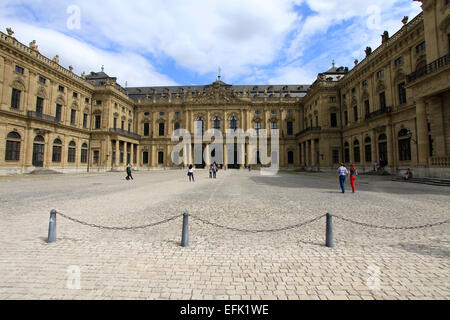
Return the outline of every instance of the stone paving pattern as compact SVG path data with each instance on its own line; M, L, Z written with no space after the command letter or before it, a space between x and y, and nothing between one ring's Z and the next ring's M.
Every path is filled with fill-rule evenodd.
M365 299L450 299L450 224L419 230L386 230L365 228L334 219L335 249L325 248L325 218L298 229L272 233L242 233L212 227L190 218L188 248L180 247L182 219L148 229L129 231L101 230L74 223L57 216L57 243L46 244L50 210L55 209L72 217L91 223L108 226L137 226L159 221L186 212L225 226L247 229L271 229L294 225L329 212L366 223L389 226L414 226L447 220L450 215L450 188L395 182L385 177L360 176L357 193L340 194L337 178L326 174L282 173L274 177L262 177L258 171L220 171L217 180L209 180L206 171L196 171L197 183L188 183L185 170L159 172L135 172L133 181L126 181L123 173L0 177L0 299L143 299L234 300ZM80 289L73 289L69 269L72 265L80 268ZM377 278L373 270L380 270ZM372 286L378 279L379 287Z

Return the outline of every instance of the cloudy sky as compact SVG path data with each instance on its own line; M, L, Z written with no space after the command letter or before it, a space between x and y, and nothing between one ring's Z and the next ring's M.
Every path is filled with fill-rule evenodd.
M52 59L58 53L62 67L73 65L75 73L100 71L102 64L109 76L115 76L122 85L135 86L202 85L216 81L219 66L223 81L232 84L311 84L319 72L326 71L335 59L337 65L352 68L354 59L363 60L365 46L370 46L374 49L380 45L382 32L387 29L391 35L401 28L403 16L414 17L421 12L420 3L410 0L179 0L136 0L132 1L106 0L2 0L0 4L0 27L3 33L8 26L14 29L17 40L27 44L35 39L41 53Z

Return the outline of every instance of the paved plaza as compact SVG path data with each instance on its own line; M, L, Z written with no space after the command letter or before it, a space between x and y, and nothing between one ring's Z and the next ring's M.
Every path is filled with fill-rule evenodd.
M390 181L389 177L360 176L357 193L340 193L337 178L323 173L282 173L273 177L261 176L259 171L220 171L217 180L210 180L206 171L196 171L196 183L189 183L184 170L134 173L135 181L125 181L125 173L0 177L0 299L138 299L249 300L350 299L450 299L450 224L445 224L424 229L392 230L369 228L333 218L335 249L325 247L325 217L302 227L276 232L249 233L230 230L204 223L193 217L189 217L189 248L180 247L183 211L221 226L250 230L278 229L299 224L330 212L352 220L380 226L410 227L436 223L450 219L450 188ZM150 228L125 231L98 229L57 217L57 243L46 243L51 208L82 221L98 225L124 227L145 225L180 215L176 220Z

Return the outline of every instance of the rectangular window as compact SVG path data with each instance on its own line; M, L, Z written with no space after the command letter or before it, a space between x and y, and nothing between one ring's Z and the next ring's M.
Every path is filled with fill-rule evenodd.
M377 72L377 78L379 79L383 78L384 74L384 72L385 71L381 70Z
M379 96L380 100L380 108L381 110L385 110L386 108L386 99L385 92L381 92Z
M11 107L11 108L15 109L19 109L20 107L20 103L21 91L16 89L12 89Z
M276 130L277 128L277 122L271 122L271 129Z
M64 92L65 88L63 86L59 85L58 90L60 92Z
M348 125L348 111L344 111L344 121L345 125Z
M398 85L399 103L402 104L406 104L407 102L406 91L405 87L405 83L403 82Z
M71 113L71 124L74 125L75 125L76 119L76 110L73 110L72 108Z
M353 110L354 114L354 121L357 122L358 122L358 110L357 106L354 106Z
M416 47L416 53L418 54L422 52L426 49L426 45L425 42L423 42L417 46Z
M403 64L403 60L402 57L398 57L400 58L397 58L394 62L395 67L398 67L402 65Z
M147 152L143 152L143 164L148 164L149 162L149 153Z
M24 74L24 68L20 66L16 65L15 68L15 72L20 74Z
M124 122L122 119L121 124L121 130L124 130Z
M58 122L61 121L62 109L62 105L58 104L56 104L56 108L55 117Z
M42 98L38 97L37 96L36 105L36 113L39 114L43 114L43 108L44 100Z
M88 114L83 114L83 128L85 128L85 130L88 126Z
M46 84L46 78L45 78L41 76L39 76L38 81L38 82L42 84Z
M96 115L95 118L95 129L100 129L101 127L101 117L100 115Z
M144 136L149 136L150 132L150 128L149 123L144 123Z
M338 126L337 115L338 114L334 112L332 114L331 112L330 118L331 116L330 120L332 129L333 128L337 128Z
M165 128L164 123L159 123L159 136L164 136L165 134Z
M370 102L371 101L367 100L364 102L365 106L365 113L366 117L368 117L370 113Z
M164 152L158 152L158 164L164 164Z
M287 134L288 136L292 136L294 134L293 127L293 122L287 122Z
M124 152L120 152L120 163L123 163L124 161Z
M5 160L8 161L19 161L20 157L20 141L11 141L7 140L6 143L6 147Z
M93 162L94 164L98 164L99 162L99 152L98 150L94 150L93 153Z
M101 100L97 100L96 103L96 105L102 105L102 101Z
M131 123L128 123L128 132L131 132Z
M77 99L78 97L78 93L77 92L73 92L73 98Z
M365 79L362 83L362 87L367 87L368 85L368 81L366 80Z
M339 151L338 149L333 149L332 152L332 158L333 164L338 164L340 162Z
M117 118L114 118L113 121L113 128L116 129L117 129Z
M85 98L85 103L89 103L90 102L89 98Z

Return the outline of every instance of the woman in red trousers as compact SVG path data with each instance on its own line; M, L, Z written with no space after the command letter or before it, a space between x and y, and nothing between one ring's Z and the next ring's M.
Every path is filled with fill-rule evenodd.
M356 177L358 176L358 172L354 165L352 164L350 164L350 182L352 189L353 193L355 193L355 185Z

